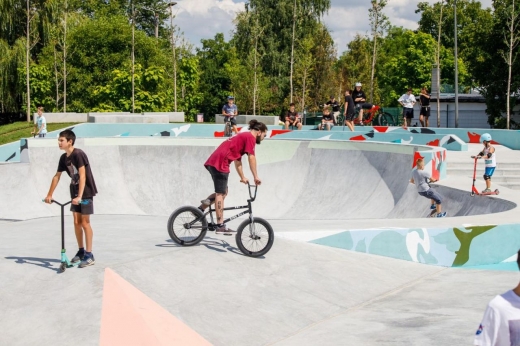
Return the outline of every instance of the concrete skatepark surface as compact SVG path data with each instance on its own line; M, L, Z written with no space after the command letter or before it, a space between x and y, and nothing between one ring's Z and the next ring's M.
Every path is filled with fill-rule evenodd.
M264 258L254 259L243 256L236 247L234 238L209 234L198 247L179 247L169 239L166 230L167 217L177 206L195 203L211 191L212 183L202 164L219 140L180 141L175 145L121 145L106 141L103 145L81 139L77 143L89 156L100 194L95 200L96 215L92 217L96 265L85 269L71 268L59 275L59 207L42 203L61 154L54 139L30 142L30 163L0 165L0 175L5 178L0 203L0 287L1 325L0 345L110 344L106 335L119 333L109 328L108 318L128 324L123 333L135 336L135 344L160 344L160 332L148 339L139 333L150 328L146 319L117 315L125 306L118 306L111 316L108 312L106 270L111 270L130 286L150 299L209 343L217 345L375 345L392 343L399 345L455 345L470 344L489 300L518 284L518 273L512 272L444 268L332 248L277 236L273 248ZM518 201L515 193L507 191L497 197L469 198L469 180L451 176L437 188L446 198L445 207L453 218L424 219L430 202L418 196L414 187L408 183L412 153L401 146L389 153L366 150L323 150L306 141L272 141L257 147L259 175L264 180L254 207L255 215L268 219L278 235L295 234L294 239L308 232L326 232L339 227L364 228L390 224L397 227L412 224L425 225L460 224L492 219L495 223L512 221ZM227 205L243 204L248 193L232 171ZM66 222L68 254L71 258L76 250L71 218L67 212ZM67 200L69 178L64 176L54 197L58 200ZM143 312L148 305L134 305L132 311ZM230 226L235 228L240 220L235 220Z

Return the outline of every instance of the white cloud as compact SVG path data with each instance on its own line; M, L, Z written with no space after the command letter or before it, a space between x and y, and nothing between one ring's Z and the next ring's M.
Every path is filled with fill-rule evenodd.
M174 22L184 34L187 39L197 47L201 46L200 39L211 39L218 33L224 33L226 41L230 39L230 34L234 27L233 21L236 17L236 13L245 9L245 1L221 0L179 0L177 5L174 8L175 17Z
M223 32L227 41L231 38L231 33L234 28L233 21L237 12L244 10L246 1L232 0L178 0L178 4L174 8L177 13L175 22L188 40L196 46L200 48L200 39L212 39L216 33ZM368 9L370 5L370 0L331 0L331 10L324 16L323 21L329 29L336 44L339 54L346 50L346 46L357 34L364 35L370 32L370 25L368 17ZM384 12L389 18L392 25L400 26L411 29L416 29L420 15L415 13L418 0L389 0ZM480 0L484 7L491 7L491 0ZM439 0L426 0L431 3L437 2Z

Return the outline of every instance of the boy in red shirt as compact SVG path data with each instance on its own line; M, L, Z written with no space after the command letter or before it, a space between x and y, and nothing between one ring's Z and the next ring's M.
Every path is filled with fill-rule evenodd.
M248 185L248 181L243 172L241 158L244 154L247 154L250 168L256 185L260 185L261 181L258 176L256 166L255 145L260 143L266 137L267 128L265 124L254 119L249 122L249 132L243 132L225 141L213 152L204 165L211 175L214 183L215 193L211 194L206 200L203 200L200 208L203 212L211 203L215 203L215 208L217 219L217 226L216 233L228 235L235 231L228 228L223 222L224 200L228 191L228 178L230 171L230 165L234 160L236 170L240 177L240 182Z

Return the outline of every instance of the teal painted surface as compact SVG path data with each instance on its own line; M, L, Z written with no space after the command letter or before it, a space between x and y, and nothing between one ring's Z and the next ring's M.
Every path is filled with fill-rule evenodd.
M516 262L505 262L507 263L503 263L488 265L472 266L463 267L461 268L465 269L489 270L506 271L518 272L519 270L518 266Z
M14 143L10 143L3 145L0 146L0 162L19 162L20 160L20 142L12 142Z
M515 255L520 247L520 226L515 224L504 225L476 226L467 227L398 229L357 230L347 231L313 240L312 243L365 253L384 256L433 265L477 268L483 266L498 265L497 269L507 265L502 262Z

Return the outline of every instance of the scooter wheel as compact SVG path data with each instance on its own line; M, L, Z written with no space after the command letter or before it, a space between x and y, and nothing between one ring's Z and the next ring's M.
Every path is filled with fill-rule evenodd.
M497 189L494 191L497 196L499 194L499 190Z
M59 268L59 273L63 273L66 269L67 267L65 263L61 263L60 267Z
M473 197L475 196L475 193L473 192L471 192L470 196Z

